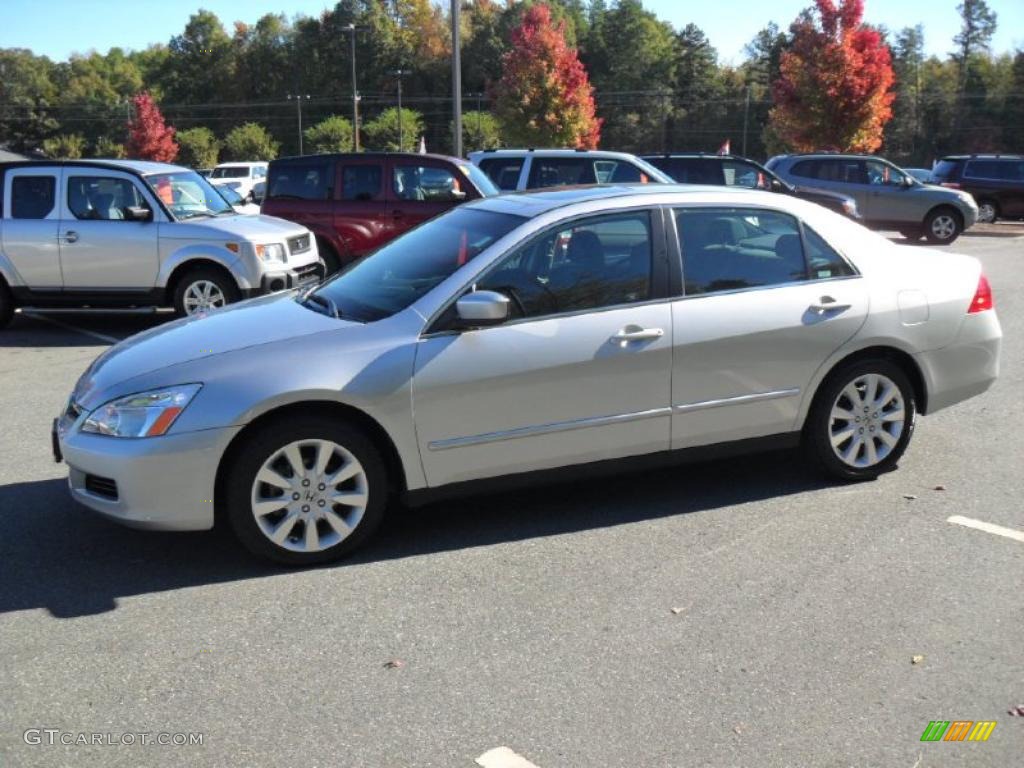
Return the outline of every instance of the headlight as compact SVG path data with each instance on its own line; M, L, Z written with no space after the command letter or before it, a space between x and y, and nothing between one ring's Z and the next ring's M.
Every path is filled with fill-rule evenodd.
M199 383L174 387L129 395L112 401L94 410L83 423L80 431L118 437L142 437L164 435L202 387Z
M264 261L285 261L285 249L283 244L277 243L275 244L258 244L254 246L256 255L260 259Z

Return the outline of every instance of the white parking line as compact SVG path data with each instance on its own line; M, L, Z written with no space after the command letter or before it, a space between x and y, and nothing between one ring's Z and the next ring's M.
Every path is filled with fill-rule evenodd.
M539 768L535 764L527 760L507 747L502 746L490 750L477 758L475 762L483 768Z
M85 329L80 328L56 319L31 312L21 312L25 317L29 317L33 319L43 321L74 332L80 333L111 344L119 343L120 339L101 333Z
M1024 532L977 520L957 515L948 518L947 522L983 531L988 533L1005 537L1020 542L1024 543Z

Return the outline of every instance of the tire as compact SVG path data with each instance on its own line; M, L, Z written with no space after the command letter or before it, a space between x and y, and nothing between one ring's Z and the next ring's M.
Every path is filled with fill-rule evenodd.
M997 203L989 199L983 199L978 201L979 211L978 218L978 223L995 223L999 217L999 211Z
M913 387L903 369L894 363L883 359L871 359L853 362L833 371L819 389L804 427L803 444L809 459L829 476L846 481L871 480L894 469L906 449L913 434L916 416L916 400ZM852 399L851 394L868 395L874 376L876 401L893 388L890 399L875 410L861 411L865 404ZM841 418L840 412L849 412L854 420ZM879 436L883 431L889 436L891 442ZM840 439L833 447L833 439ZM903 418L894 418L901 412ZM873 449L875 460L870 459Z
M906 240L917 241L921 239L923 233L920 228L907 228L899 230L900 233Z
M324 278L328 277L338 271L341 267L341 262L333 247L326 241L321 238L317 238L318 251L325 268Z
M374 444L363 432L343 422L307 416L271 422L246 438L241 450L227 468L225 491L226 516L238 540L252 553L290 566L305 566L334 561L354 551L371 537L381 523L388 503L389 489L385 464ZM333 494L344 494L355 503L331 503ZM331 485L331 474L356 472ZM316 473L321 455L327 455L325 472ZM260 475L278 480L276 484L259 481ZM302 470L293 471L295 460L302 460ZM281 544L271 540L275 533L281 535Z
M959 213L948 207L940 207L928 213L924 222L924 234L929 243L936 244L949 244L955 241L963 230L963 220Z
M13 297L9 289L4 280L0 277L0 329L6 328L10 323L14 315L15 305Z
M240 292L233 279L226 273L210 267L198 267L187 272L176 283L173 296L174 309L179 317L189 316L214 309L240 300ZM209 300L206 304L202 297L206 294L207 286L214 286L210 289Z

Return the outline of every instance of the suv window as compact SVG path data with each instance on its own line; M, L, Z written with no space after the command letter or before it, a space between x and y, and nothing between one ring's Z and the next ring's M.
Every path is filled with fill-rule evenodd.
M1010 181L1024 181L1024 161L997 159L987 159L985 160L971 160L967 163L963 173L963 178Z
M343 166L342 177L342 199L352 201L370 201L383 199L382 183L383 177L383 167L378 164L360 164Z
M791 174L795 176L814 179L819 178L819 164L817 160L801 160L794 164L791 170Z
M331 196L332 179L333 169L328 161L311 161L300 163L288 163L274 166L269 179L267 198L276 199L324 200Z
M68 180L68 207L74 217L80 220L126 220L125 209L129 207L149 207L135 185L127 179L104 177L71 176Z
M500 190L516 190L524 161L522 158L488 158L480 161L479 166L490 178Z
M875 185L892 185L899 186L905 183L905 175L901 171L886 163L875 160L868 160L864 164L869 184Z
M211 178L246 178L250 176L250 169L247 167L241 167L236 166L232 167L222 167L214 168L210 175Z
M770 188L770 184L765 175L759 168L750 163L731 159L726 159L721 162L722 171L725 185L756 189Z
M721 163L705 158L689 158L673 157L671 158L650 158L649 161L657 167L670 175L677 183L721 185L724 183Z
M705 209L677 210L676 220L683 255L685 294L702 294L795 282L808 279L798 220L786 214L758 209Z
M582 157L540 157L534 156L529 177L528 187L532 189L546 187L597 183L594 159Z
M573 311L602 308L648 300L651 296L652 255L650 214L646 211L587 219L547 231L507 256L477 284L477 288L501 292L512 299L511 313L513 317L533 318Z
M44 219L54 209L56 189L56 179L52 176L17 176L12 179L11 186L11 219Z
M393 168L393 190L397 199L427 201L450 201L464 198L465 194L459 181L452 172L445 168L430 166L396 165Z

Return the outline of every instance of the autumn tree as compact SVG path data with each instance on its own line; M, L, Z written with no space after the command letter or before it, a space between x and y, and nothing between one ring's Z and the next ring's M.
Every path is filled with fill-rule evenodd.
M160 111L148 92L143 92L133 97L134 116L128 125L128 134L127 153L131 158L167 162L171 162L177 157L179 149L175 139L175 129L166 124Z
M539 3L528 7L523 16L522 23L511 32L511 48L502 59L502 77L493 89L492 97L510 143L531 146L560 146L582 148L596 148L600 138L600 121L595 114L595 104L589 79L575 49L569 47L565 38L565 21L554 23L549 5Z
M890 89L894 81L891 56L878 31L863 25L863 0L816 0L816 12L802 16L792 25L792 45L780 58L780 76L773 85L775 104L770 113L771 128L786 145L797 151L832 149L843 151L873 152L881 145L883 127L892 115L891 106L894 96Z

